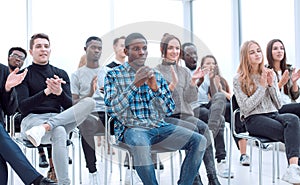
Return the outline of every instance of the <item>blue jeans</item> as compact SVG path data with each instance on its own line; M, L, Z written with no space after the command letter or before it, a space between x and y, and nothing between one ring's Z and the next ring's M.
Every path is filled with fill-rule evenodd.
M179 181L178 179L178 184L183 185L192 185L194 179L198 172L206 147L206 141L205 137L191 130L178 126L177 126L171 124L163 127L149 129L139 128L127 128L124 133L124 142L129 146L134 159L134 166L144 185L158 185L155 175L154 167L152 162L151 155L151 148L159 148L165 150L186 150L186 156L181 167L181 171Z
M30 184L41 175L37 172L29 162L26 157L15 142L10 137L5 130L1 122L0 125L0 185L6 185L7 183L8 172L7 169L7 161L10 165L18 175L20 177L24 184L28 185Z
M204 164L206 169L207 175L216 175L216 171L215 167L213 149L211 141L211 136L209 130L209 129L206 123L193 116L182 114L178 117L181 119L170 117L165 118L166 122L192 130L202 135L206 138L207 142L206 150L203 159Z

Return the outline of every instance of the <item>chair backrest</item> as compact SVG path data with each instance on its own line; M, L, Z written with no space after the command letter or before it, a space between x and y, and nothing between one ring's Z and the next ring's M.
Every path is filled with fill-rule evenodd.
M231 107L231 125L233 134L237 137L238 137L238 134L244 134L248 135L246 126L244 122L245 121L241 121L240 116L240 109L236 99L236 96L233 94L230 101Z
M16 113L10 116L9 125L10 123L10 133L11 137L14 137L16 132L21 132L21 124L22 118L21 113L17 112Z
M233 93L233 96L231 98L231 105L232 111L234 111L240 108L239 107L239 106L236 99L236 97Z
M264 143L277 142L272 140L271 139L259 136L251 135L248 133L246 125L244 121L241 121L240 116L240 109L235 96L234 94L231 99L231 103L232 123L232 132L236 137L241 138L252 139L258 140L263 143Z

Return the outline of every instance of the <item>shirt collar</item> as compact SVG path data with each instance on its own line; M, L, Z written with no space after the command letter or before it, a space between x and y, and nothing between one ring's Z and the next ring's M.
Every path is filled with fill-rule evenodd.
M129 72L131 71L136 72L129 64L127 60L123 65L126 71Z

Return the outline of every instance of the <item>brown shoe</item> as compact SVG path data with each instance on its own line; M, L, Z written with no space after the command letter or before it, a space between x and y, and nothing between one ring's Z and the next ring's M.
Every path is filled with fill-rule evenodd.
M51 167L47 173L47 178L48 178L54 181L54 182L58 182L54 168L55 167Z

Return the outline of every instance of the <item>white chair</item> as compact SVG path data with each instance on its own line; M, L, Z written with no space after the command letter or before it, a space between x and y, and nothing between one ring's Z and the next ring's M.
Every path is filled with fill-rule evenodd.
M31 153L32 158L31 162L36 169L36 149L39 147L35 147L30 141L25 139L21 137L16 137L15 134L15 122L21 114L20 113L16 113L10 117L10 134L12 138L14 141L22 146L23 151L25 154L26 156L26 149L32 149L32 155ZM68 139L66 145L72 147L72 158L75 159L75 147L72 141ZM73 162L72 165L72 184L75 185L75 162ZM39 146L46 147L48 147L52 145L50 144L42 144ZM13 185L14 179L13 180L13 175L11 175L11 185ZM12 168L11 170L12 174L13 174Z
M114 119L110 118L106 121L105 125L106 131L105 130L106 138L107 142L105 148L105 152L107 149L107 143L111 145L110 146L111 148L115 148L120 152L118 153L119 159L119 163L120 177L120 181L122 181L122 174L121 155L121 151L124 151L129 157L129 167L131 174L131 185L132 185L133 181L133 177L132 173L133 167L133 156L131 155L129 147L125 144L120 142L118 143L113 139L112 138L110 125L113 120ZM175 185L174 174L173 168L174 170L173 161L173 152L177 152L176 151L164 150L157 148L153 148L152 151L154 153L159 154L157 153L162 153L169 152L170 154L171 175L171 183ZM160 170L157 170L157 174L158 182L160 182ZM107 171L107 159L105 162L105 174ZM159 169L159 161L157 161L157 169ZM111 159L111 170L112 168L112 157ZM105 179L107 177L106 173L105 175ZM107 180L104 181L107 182Z
M279 169L279 143L281 142L275 141L274 141L268 138L260 137L249 135L249 133L248 132L242 133L237 133L235 128L237 124L241 124L240 117L239 107L234 94L231 99L231 131L235 137L243 139L246 139L247 141L256 142L258 143L259 153L259 185L262 185L262 158L263 144L272 144L273 146L273 150L272 155L273 159L272 164L272 182L275 183L275 147L277 151L277 178L279 179L280 174ZM232 163L232 142L233 138L231 137L230 141L230 145L229 166L229 173L231 173ZM251 143L250 148L250 172L252 172L252 147L253 143ZM230 184L230 178L228 178L228 184Z

